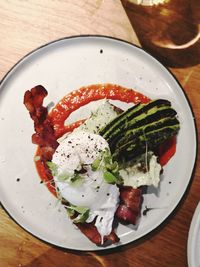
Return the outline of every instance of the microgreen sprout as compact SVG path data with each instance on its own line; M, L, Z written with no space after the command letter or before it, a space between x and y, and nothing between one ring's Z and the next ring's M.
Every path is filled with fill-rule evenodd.
M92 166L91 166L93 171L101 170L103 171L103 175L105 182L115 184L120 184L122 183L122 179L120 176L119 171L119 167L117 162L115 161L113 162L112 156L109 150L110 149L105 149L98 158L93 161Z
M67 209L67 211L70 217L75 215L75 213L79 213L78 214L73 220L74 223L82 223L86 221L89 216L89 212L90 210L86 207L82 207L76 206L69 204L71 205L65 206Z
M53 176L57 176L58 172L58 166L54 163L51 161L47 161L47 163L46 161L47 165L49 168Z

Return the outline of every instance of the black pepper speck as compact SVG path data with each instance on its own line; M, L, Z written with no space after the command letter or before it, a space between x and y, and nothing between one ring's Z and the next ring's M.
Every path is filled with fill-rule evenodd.
M146 216L148 212L152 210L154 208L149 208L146 206L145 205L145 210L143 211L143 215Z

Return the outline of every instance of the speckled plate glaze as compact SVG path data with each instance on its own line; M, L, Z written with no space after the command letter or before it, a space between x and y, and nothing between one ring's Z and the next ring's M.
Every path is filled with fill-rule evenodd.
M196 133L193 115L187 99L182 89L172 75L158 61L141 49L123 41L101 36L79 36L71 38L67 38L50 43L33 51L14 66L2 81L0 89L0 200L5 209L16 222L33 235L45 241L60 247L81 250L101 250L123 245L141 238L159 226L172 212L180 201L190 181L196 157ZM64 209L57 203L55 198L40 181L34 165L33 159L36 148L31 142L31 136L33 132L33 124L23 104L23 98L24 92L38 84L42 85L48 90L49 94L45 101L46 105L56 103L66 94L71 91L90 84L107 83L114 83L137 90L152 98L165 98L170 100L177 111L181 124L181 129L179 134L176 154L164 169L164 173L158 190L150 188L144 196L143 211L147 207L153 208L146 215L142 215L137 227L118 225L117 232L121 243L107 247L98 247L92 243L74 227L67 217ZM80 114L89 114L92 105L87 107L82 111L75 113L73 119L80 118Z
M188 258L188 266L191 267L200 267L200 201L199 204L197 206L191 222L188 238L187 254Z

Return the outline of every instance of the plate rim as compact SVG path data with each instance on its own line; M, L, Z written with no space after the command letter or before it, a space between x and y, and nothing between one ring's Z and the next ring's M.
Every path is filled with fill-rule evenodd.
M169 214L165 217L161 223L160 223L154 228L149 231L143 235L134 240L118 245L115 247L98 247L90 249L79 249L67 247L61 245L55 244L50 241L45 240L33 233L20 224L7 210L4 206L0 198L0 204L3 209L10 218L25 231L29 234L43 242L49 245L63 250L87 252L92 251L113 251L125 246L130 245L139 241L142 239L146 239L161 228L163 228L163 225L167 223L175 214L180 207L186 196L188 192L194 177L194 173L196 168L198 152L198 136L197 123L193 109L189 99L184 89L179 82L176 77L171 71L171 70L147 51L143 48L137 45L125 40L116 37L104 35L96 34L83 34L81 35L77 35L67 36L53 40L37 47L26 54L19 59L6 73L3 77L0 82L0 92L2 89L1 87L4 82L18 65L36 52L50 45L58 43L62 41L75 39L82 38L100 39L111 40L130 45L131 46L142 51L143 53L148 55L148 56L165 70L170 75L171 75L174 80L177 84L179 88L182 92L185 99L187 103L193 119L195 142L196 147L194 160L193 165L191 169L191 174L185 189L181 196L176 203Z
M187 258L189 267L196 267L196 265L194 256L195 256L194 248L196 236L198 229L200 226L200 201L199 201L195 208L190 224L188 235L187 250Z

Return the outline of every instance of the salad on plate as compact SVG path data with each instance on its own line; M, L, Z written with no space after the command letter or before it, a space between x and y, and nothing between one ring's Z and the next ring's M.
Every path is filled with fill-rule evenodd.
M142 203L142 196L148 186L152 186L158 188L163 167L176 152L176 137L180 129L180 125L176 112L171 105L170 101L165 99L151 99L144 95L131 89L125 88L119 85L111 84L95 84L73 91L65 96L49 111L43 104L44 99L48 94L46 89L41 84L24 93L24 103L34 123L35 132L32 136L32 142L38 146L34 159L39 176L49 189L60 201L64 206L71 221L84 235L97 245L105 245L119 242L119 238L116 233L116 228L118 223L135 225L139 223ZM96 108L92 110L89 117L77 120L70 124L66 121L72 113L91 102L95 103ZM115 100L125 103L132 104L127 110L115 105Z

